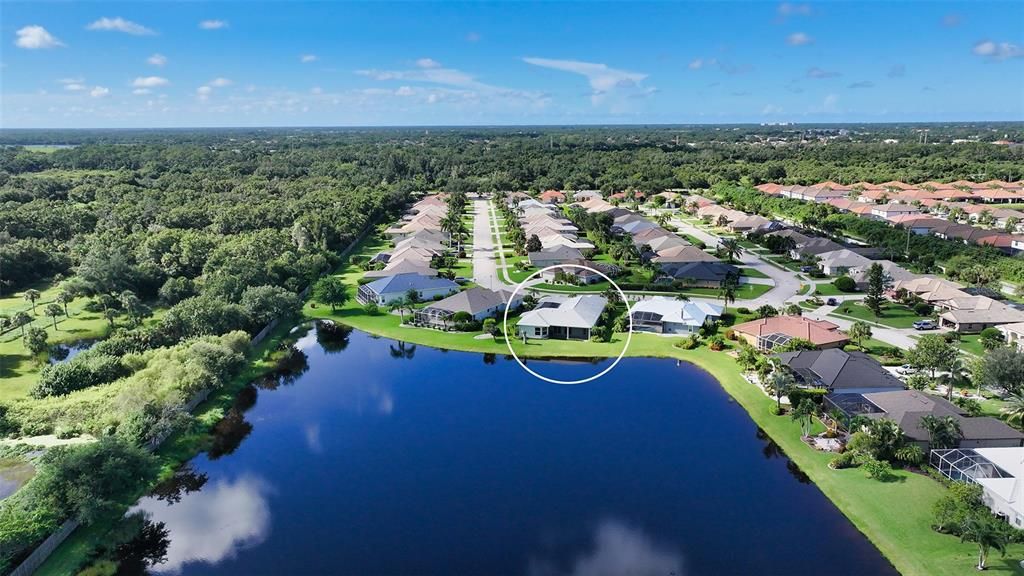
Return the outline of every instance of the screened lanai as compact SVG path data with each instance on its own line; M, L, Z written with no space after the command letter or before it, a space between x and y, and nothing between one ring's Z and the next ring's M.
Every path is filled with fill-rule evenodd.
M931 464L945 476L953 481L972 482L981 478L1012 478L1014 477L974 450L970 449L945 449L941 450L932 450L929 459Z

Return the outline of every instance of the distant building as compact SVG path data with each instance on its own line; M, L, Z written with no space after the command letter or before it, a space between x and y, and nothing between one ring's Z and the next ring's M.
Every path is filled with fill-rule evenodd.
M633 332L652 332L666 334L692 334L698 332L707 321L717 321L723 313L723 306L700 301L682 301L666 297L659 296L635 302L630 308L633 328Z
M518 294L509 304L512 292L503 290L495 291L480 287L475 287L455 294L416 311L415 316L415 322L420 325L442 328L447 328L455 314L466 311L475 321L482 321L489 317L494 317L503 313L507 305L513 309L522 304L522 295Z
M383 278L360 286L357 293L357 301L363 304L373 303L379 305L386 305L406 297L413 290L421 301L429 300L437 296L446 296L459 290L459 285L450 280L413 273L406 273Z

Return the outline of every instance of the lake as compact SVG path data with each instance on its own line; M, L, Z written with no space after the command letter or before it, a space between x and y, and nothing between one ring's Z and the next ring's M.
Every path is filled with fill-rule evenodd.
M896 574L895 570L779 450L705 371L672 360L627 358L604 378L579 386L552 385L530 377L512 359L412 346L354 331L341 340L309 334L298 342L291 375L281 375L245 392L219 430L214 446L136 507L166 529L166 555L151 571L172 574L517 575ZM556 378L575 379L601 368L590 363L532 362L532 367Z

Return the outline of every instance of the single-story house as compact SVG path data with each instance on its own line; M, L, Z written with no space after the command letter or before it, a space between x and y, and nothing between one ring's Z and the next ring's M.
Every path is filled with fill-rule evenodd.
M809 341L819 349L841 348L850 342L849 337L839 330L838 325L827 321L810 319L799 316L784 315L758 319L732 326L734 333L748 343L760 350L770 350L795 338Z
M504 290L495 291L480 287L474 287L452 295L416 311L415 316L415 322L420 325L443 328L447 328L453 317L456 313L465 312L469 314L477 321L482 321L489 317L496 317L503 314L507 304L510 308L515 308L522 304L523 294L517 294L513 301L509 302L512 292Z
M842 249L818 254L818 266L826 275L833 276L839 276L848 274L851 269L870 266L871 260L853 251L846 249Z
M595 262L582 259L577 259L558 263L562 267L550 269L540 273L541 279L548 283L552 283L558 280L559 272L574 278L577 284L583 285L592 284L604 281L604 277L590 269L599 271L609 277L613 277L621 272L621 268L613 264Z
M930 276L921 276L906 280L894 282L893 291L905 290L916 295L926 301L933 304L954 298L970 296L961 289L962 285L946 280Z
M772 225L772 221L759 215L750 215L729 223L727 227L734 232L745 233L753 232L767 228Z
M815 256L825 253L844 249L843 246L827 238L815 237L802 242L798 242L793 250L790 251L790 257L795 260L799 260L806 256L812 255Z
M602 199L602 195L600 191L594 190L582 190L574 193L573 196L573 200L578 202L581 201L585 201L593 199Z
M1005 324L1024 322L1024 312L1016 309L996 300L983 296L968 296L943 300L939 305L947 310L939 315L940 325L952 328L955 332L968 333L978 333L987 328Z
M381 278L405 274L413 274L432 277L437 276L437 271L431 268L426 264L409 260L405 260L387 264L384 269L368 271L363 276L367 278Z
M641 245L646 244L654 251L660 255L664 251L674 248L681 247L690 246L690 243L683 239L674 235L669 236L660 236L646 241Z
M739 276L739 269L734 266L718 261L701 261L697 262L689 261L687 262L659 262L662 273L675 280L680 280L692 287L702 287L715 288L720 286L722 281L730 274Z
M701 249L691 245L681 245L670 247L659 251L657 256L651 259L654 263L676 263L699 262L718 262L719 259Z
M565 193L557 190L548 190L538 195L538 199L545 203L556 204L564 203L566 201L566 197Z
M979 484L982 488L982 502L990 509L993 514L1005 520L1012 526L1019 529L1024 529L1024 448L1017 446L1007 447L960 448L931 451L928 461L945 476L953 481Z
M1014 346L1023 353L1024 351L1024 322L1016 322L1016 323L1000 325L998 328L1003 335L1005 342L1010 346Z
M536 252L529 252L528 257L530 264L538 268L544 268L550 266L583 259L583 254L579 249L562 245L545 248Z
M877 264L881 266L883 270L883 285L888 288L892 286L895 282L910 280L919 276L903 268L890 260L878 260L872 261L865 265L853 268L848 271L848 275L855 281L858 290L866 290L869 283L869 272L872 265Z
M539 236L543 248L550 248L560 246L566 246L578 249L585 255L589 254L595 247L592 243L582 240L580 240L573 236L558 234L552 234L544 236Z
M682 301L662 296L641 300L631 305L630 310L634 332L652 332L666 334L692 334L698 332L707 321L717 321L721 316L724 309L721 305L700 301Z
M832 348L823 350L785 352L774 355L794 376L798 384L814 388L824 388L836 393L863 393L905 389L904 383L867 354L859 351L848 352L838 348Z
M526 338L545 339L549 338L587 340L591 337L591 331L596 325L607 303L606 299L598 295L556 296L543 297L534 309L522 314L517 325L517 336Z
M964 410L940 397L913 390L900 390L857 394L853 393L826 395L826 405L837 408L850 417L858 415L874 419L890 419L897 423L907 440L927 451L929 447L930 435L921 425L922 418L928 414L940 418L951 416L959 422L962 437L957 448L1006 447L1018 447L1024 445L1024 435L998 419L990 417L969 417Z
M879 218L887 220L894 217L920 213L920 209L911 204L894 203L876 205L871 208L871 214Z
M414 273L404 273L383 278L360 286L357 293L357 301L363 304L373 303L379 305L386 305L406 297L410 291L415 291L421 301L430 300L437 296L446 296L459 290L459 286L451 280Z

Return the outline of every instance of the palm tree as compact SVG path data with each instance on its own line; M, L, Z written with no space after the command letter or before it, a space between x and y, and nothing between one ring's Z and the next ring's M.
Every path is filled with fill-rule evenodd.
M865 322L857 320L853 323L847 333L850 338L856 342L857 346L863 350L862 341L866 339L870 339L872 335L871 327Z
M904 443L904 439L902 431L898 423L891 419L887 418L878 418L862 423L866 433L874 440L874 456L880 460L891 460L894 456L897 450L902 447ZM851 421L851 428L855 424Z
M62 312L61 306L55 303L51 303L46 306L45 310L45 314L51 317L53 324L54 330L58 329L57 328L57 318Z
M1001 411L1005 416L1006 422L1019 428L1024 424L1024 395L1016 393L1008 396L1005 400L1005 405Z
M727 258L730 263L734 262L736 257L737 257L742 253L742 249L737 240L730 238L721 241L720 246L724 253L726 254Z
M739 279L737 274L729 272L721 282L719 290L719 295L725 303L725 308L727 308L730 303L734 303L736 299L736 293L739 287Z
M781 413L781 397L788 392L789 388L795 384L792 375L787 371L778 367L772 373L770 379L770 385L771 385L777 400L777 409Z
M931 414L927 414L920 419L920 427L928 432L930 440L930 449L941 449L952 448L958 445L962 435L960 424L956 417L950 415L939 418Z
M405 322L404 314L406 310L411 310L414 304L406 297L392 301L390 307L390 311L399 311L401 319L401 323L404 324Z
M967 369L959 355L949 359L949 363L947 367L948 374L944 375L939 378L947 387L947 400L952 401L952 392L955 386L962 385L970 382L967 373Z
M35 304L36 306L36 301L40 299L41 294L38 290L34 289L29 289L24 292L23 298L31 303L32 310L32 314L35 315L36 311Z
M29 325L33 320L31 316L27 312L19 311L12 317L11 321L12 325L21 329L21 334L23 338L25 334L25 326Z
M817 411L817 405L809 398L803 398L795 408L791 416L793 420L799 422L801 429L802 437L808 437L813 423L813 418Z
M677 293L675 296L675 300L680 301L688 301L690 300L689 296L683 293Z
M57 303L63 306L64 314L67 317L69 317L67 305L75 298L74 293L66 288L62 288L59 292L55 299Z
M987 569L986 563L990 550L994 548L1000 552L1004 557L1009 540L1005 530L998 526L992 518L978 513L964 524L960 542L974 541L978 547L978 563L976 567L979 571Z

